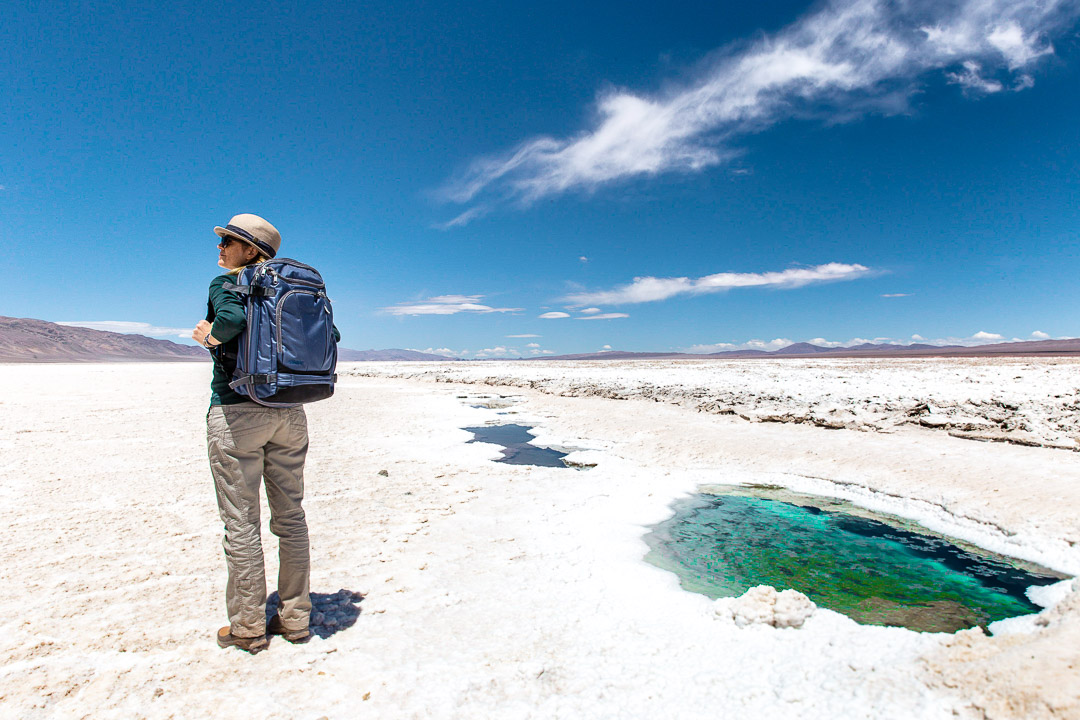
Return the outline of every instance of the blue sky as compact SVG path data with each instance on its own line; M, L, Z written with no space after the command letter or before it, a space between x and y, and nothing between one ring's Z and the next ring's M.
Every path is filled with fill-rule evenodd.
M573 3L344 3L251 5L86 3L15 4L0 27L0 243L6 271L0 314L143 332L173 339L203 316L207 284L217 271L214 226L243 211L261 214L282 230L283 254L315 265L326 277L345 347L429 349L467 357L624 350L712 350L813 340L835 343L878 339L980 342L1080 335L1077 240L1080 229L1080 2L998 0L892 3L851 0L831 3Z

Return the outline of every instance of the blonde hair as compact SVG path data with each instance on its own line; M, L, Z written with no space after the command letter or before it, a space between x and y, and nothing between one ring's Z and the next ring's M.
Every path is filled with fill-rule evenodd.
M255 258L236 268L231 270L226 274L231 275L238 275L245 268L249 266L259 264L268 261L270 258L258 250L255 246L245 242L247 246L257 250Z

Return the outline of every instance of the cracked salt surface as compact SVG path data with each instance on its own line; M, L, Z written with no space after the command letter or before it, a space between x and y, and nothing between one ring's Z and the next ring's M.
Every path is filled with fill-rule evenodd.
M643 562L645 528L670 516L669 502L707 482L767 482L883 508L990 547L983 537L1059 570L1080 567L1080 478L1073 453L1010 445L966 442L914 424L889 434L823 430L803 424L754 423L671 404L543 394L524 387L516 411L540 432L539 445L588 447L569 456L599 463L590 473L563 473L491 462L492 446L465 443L461 426L483 424L482 413L454 398L479 386L347 375L370 365L346 363L334 399L307 407L312 444L305 477L314 592L332 595L341 587L364 597L336 605L337 621L360 611L351 627L300 646L277 642L257 657L217 648L212 636L224 618L220 524L205 466L205 414L209 364L154 364L5 366L0 435L6 443L0 477L9 528L0 551L0 691L4 715L19 718L88 717L205 718L234 707L259 718L679 718L932 718L1079 718L1080 594L1060 584L1046 590L1058 603L1010 633L987 637L976 629L947 635L860 624L820 607L798 628L738 624L733 612L725 618L708 598L682 590L673 574ZM911 388L915 399L962 393L946 381L956 366L941 362L936 382L912 382L914 367L867 363L890 388ZM777 387L814 390L814 379L793 364L746 365L745 372L773 376ZM1068 380L1056 370L1026 387L1036 413ZM680 382L665 364L637 364L634 371L657 387ZM269 578L276 573L274 541L263 514ZM383 365L385 372L409 374L426 365ZM502 383L494 364L473 368Z

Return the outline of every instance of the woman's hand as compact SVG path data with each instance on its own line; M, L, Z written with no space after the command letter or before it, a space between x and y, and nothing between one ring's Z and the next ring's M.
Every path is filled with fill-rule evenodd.
M212 328L212 324L205 320L201 320L196 326L192 333L192 339L199 344L205 347L210 346L215 346L221 344L216 339L209 335Z

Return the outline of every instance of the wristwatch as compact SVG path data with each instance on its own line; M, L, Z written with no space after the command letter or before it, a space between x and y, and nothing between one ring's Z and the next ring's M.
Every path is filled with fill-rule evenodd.
M211 333L207 333L203 340L202 344L208 349L214 349L215 345L210 344L209 340Z

